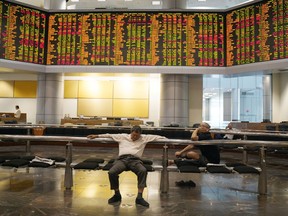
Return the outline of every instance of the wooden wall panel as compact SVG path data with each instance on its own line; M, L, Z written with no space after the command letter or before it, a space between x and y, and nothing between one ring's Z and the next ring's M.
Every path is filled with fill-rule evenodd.
M148 118L149 114L149 100L142 100L120 99L117 99L113 100L113 116L115 117L119 116L120 117L131 117Z
M64 83L64 98L78 98L79 82L80 81L72 80L66 80Z
M92 98L90 99L97 98L103 98L101 99L108 98L112 99L113 87L113 81L103 81L95 80L91 79L93 80L83 80L79 81L79 93L78 97L81 98Z
M14 97L17 98L36 98L37 96L37 81L15 81L14 88Z
M78 102L78 108L77 115L92 116L112 116L112 99L79 99Z

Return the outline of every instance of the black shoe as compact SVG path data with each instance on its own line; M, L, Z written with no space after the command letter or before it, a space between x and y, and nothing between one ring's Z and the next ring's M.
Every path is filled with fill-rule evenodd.
M183 187L181 186L185 186L185 182L182 180L180 181L176 182L178 181L175 182L176 186Z
M137 202L135 203L141 205L145 207L149 207L149 203L147 202L142 198L136 198L135 202Z
M182 181L175 182L176 186L181 187L196 187L196 183L191 180L187 181L180 180Z
M121 195L115 195L111 197L108 201L109 204L116 203L116 202L120 202L122 198Z
M192 187L196 187L196 183L191 180L187 182L187 186Z

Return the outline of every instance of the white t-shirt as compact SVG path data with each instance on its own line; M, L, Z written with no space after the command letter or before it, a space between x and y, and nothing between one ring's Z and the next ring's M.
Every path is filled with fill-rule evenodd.
M233 140L234 136L234 134L225 134L224 139ZM231 130L237 132L235 131L239 131L235 128L231 128L233 129L230 129L231 132ZM229 129L226 130L229 131Z
M167 139L167 138L162 136L156 135L145 135L141 134L140 138L138 140L134 141L131 139L131 135L129 134L101 134L97 136L100 138L111 138L115 141L119 143L119 156L127 154L130 154L136 156L140 158L142 155L144 151L144 149L147 143L154 141Z
M15 113L14 114L15 119L16 118L20 118L21 117L21 113L20 109L17 109Z

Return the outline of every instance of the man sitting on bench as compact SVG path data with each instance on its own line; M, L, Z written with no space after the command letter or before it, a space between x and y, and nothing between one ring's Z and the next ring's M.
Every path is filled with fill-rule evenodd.
M138 195L135 201L136 203L149 208L149 203L144 200L142 196L143 191L146 186L147 171L140 159L143 153L145 146L149 142L166 139L165 137L156 135L142 135L142 130L140 126L133 126L130 134L108 134L90 135L86 138L94 139L95 138L111 138L115 141L119 143L119 157L114 161L113 165L108 172L111 189L115 191L115 194L108 201L109 204L120 202L122 198L119 189L119 174L126 170L130 170L137 175L138 183Z
M179 163L185 163L185 159L192 159L194 164L198 166L206 166L208 162L209 163L216 163L216 164L220 163L220 154L219 147L216 145L194 145L190 144L180 151L175 152L175 156L179 159L173 160L169 160L168 164L170 165L174 164L179 165ZM207 122L202 122L198 128L193 131L191 138L194 141L209 140L213 139L213 135L210 132L210 126ZM194 150L195 147L199 148L201 153L201 154L195 151Z

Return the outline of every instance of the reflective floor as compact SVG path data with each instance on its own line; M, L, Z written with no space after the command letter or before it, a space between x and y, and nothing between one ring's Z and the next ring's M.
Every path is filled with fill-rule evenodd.
M160 171L149 172L147 181L148 186L144 193L144 197L150 204L150 208L135 205L135 199L137 192L135 175L130 172L124 172L120 177L120 188L122 196L122 202L117 205L110 205L106 202L113 194L109 187L107 172L99 170L95 171L73 170L73 186L71 190L64 190L64 168L12 168L0 166L0 216L14 216L21 215L26 216L35 215L62 216L123 215L127 216L131 215L182 215L212 216L219 215L285 215L288 211L288 160L283 157L277 157L269 155L267 159L268 183L268 196L259 196L257 192L258 188L258 176L254 174L205 174L169 173L169 191L166 195L159 192L160 180ZM90 157L98 157L108 160L117 156L117 148L110 148L74 147L73 156L73 163L79 162ZM52 155L65 157L65 146L32 146L31 153L43 157ZM162 149L145 149L144 158L151 159L157 164L161 164ZM221 154L222 162L241 162L242 154L238 152L224 151ZM0 155L7 155L12 154L25 155L24 146L0 147ZM196 188L183 188L175 186L175 181L192 180L196 183ZM257 154L249 154L249 164L259 166ZM173 149L168 151L171 159L175 150Z

